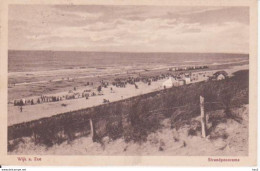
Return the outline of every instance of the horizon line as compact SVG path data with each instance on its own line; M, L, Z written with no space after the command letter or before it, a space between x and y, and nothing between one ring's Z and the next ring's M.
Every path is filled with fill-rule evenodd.
M217 54L242 54L249 55L249 53L243 52L177 52L161 51L156 51L158 52L152 51L131 51L133 52L127 51L95 51L79 50L35 50L19 49L8 49L8 51L46 51L63 52L96 52L101 53L105 52L110 53L193 53L208 54L206 53L210 54L214 54L212 53Z

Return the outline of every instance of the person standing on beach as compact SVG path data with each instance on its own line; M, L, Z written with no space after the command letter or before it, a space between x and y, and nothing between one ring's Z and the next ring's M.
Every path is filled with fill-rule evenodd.
M20 107L20 112L24 111L23 110L22 104Z

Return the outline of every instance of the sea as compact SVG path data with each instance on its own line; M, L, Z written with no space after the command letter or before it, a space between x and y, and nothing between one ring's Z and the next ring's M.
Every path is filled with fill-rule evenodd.
M66 79L74 79L122 74L135 73L151 70L166 69L172 67L188 66L215 65L248 63L249 58L249 54L236 54L214 53L138 53L116 52L89 52L67 51L22 51L10 50L8 53L8 77L9 83L23 84L42 83L50 81L60 81Z
M212 53L139 53L117 52L99 52L65 51L25 51L9 50L8 55L8 73L17 72L23 72L46 71L56 70L73 69L85 69L90 68L103 69L114 67L145 67L170 66L193 65L218 65L238 62L249 61L249 54Z

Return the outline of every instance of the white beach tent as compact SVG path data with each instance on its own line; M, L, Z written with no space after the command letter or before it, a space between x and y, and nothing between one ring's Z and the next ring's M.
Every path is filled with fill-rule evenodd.
M163 82L162 86L168 88L172 87L175 81L175 79L171 77L169 79L164 82Z

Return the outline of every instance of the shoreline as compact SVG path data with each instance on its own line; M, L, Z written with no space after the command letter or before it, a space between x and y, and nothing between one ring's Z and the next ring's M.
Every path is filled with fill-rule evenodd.
M104 66L102 70L106 71L106 73L104 74L99 74L96 70L101 67L97 67L81 68L66 69L62 69L46 71L41 71L25 72L27 71L19 72L8 72L8 82L14 82L10 80L17 79L18 79L18 80L15 84L16 86L42 83L53 82L57 82L72 79L80 79L96 77L110 76L115 75L122 74L121 70L123 70L123 74L129 74L140 73L148 71L154 71L167 70L168 68L177 67L177 65L158 65L153 68L153 66L149 66L145 68L140 68L136 66L131 66L122 67L118 69L114 68L116 66ZM248 60L244 60L240 61L230 61L223 63L216 62L211 64L204 64L210 67L219 67L228 65L232 66L233 65L239 65L243 64L248 63ZM52 77L53 75L58 77L60 78L43 80L33 81L33 77L43 77L41 78L48 77ZM24 82L20 81L19 82L19 77L23 77L26 79L30 78L31 75L31 81L27 82ZM195 66L198 64L181 64L183 65L178 65L178 67L184 67ZM61 74L68 74L72 75L70 77L66 77ZM74 73L77 73L81 76L74 75ZM86 76L86 72L92 72L87 74ZM61 75L56 75L59 74Z
M96 83L102 80L106 80L110 81L116 78L122 78L131 76L134 77L141 75L144 76L149 76L159 74L164 74L178 72L194 72L197 70L179 71L168 71L169 66L164 66L166 67L147 70L143 69L142 71L136 72L135 71L131 72L126 71L122 72L102 74L93 76L93 75L86 75L86 73L80 73L74 72L69 75L63 79L59 75L54 75L50 77L45 78L37 75L31 78L31 79L39 80L32 83L19 83L14 86L8 87L8 101L21 98L25 98L32 97L34 93L37 96L44 94L59 93L57 92L69 91L71 87L75 86L78 87L83 87L86 82L91 82ZM241 66L248 65L248 62L241 62L237 65L233 64L219 65L213 65L206 69L204 69L205 71L214 70L220 70L229 69L235 66ZM26 80L30 78L20 78ZM55 81L50 81L49 79L53 80ZM54 88L58 86L58 89ZM12 79L11 77L7 79ZM33 90L32 92L28 90ZM39 88L40 87L45 87L43 88Z

